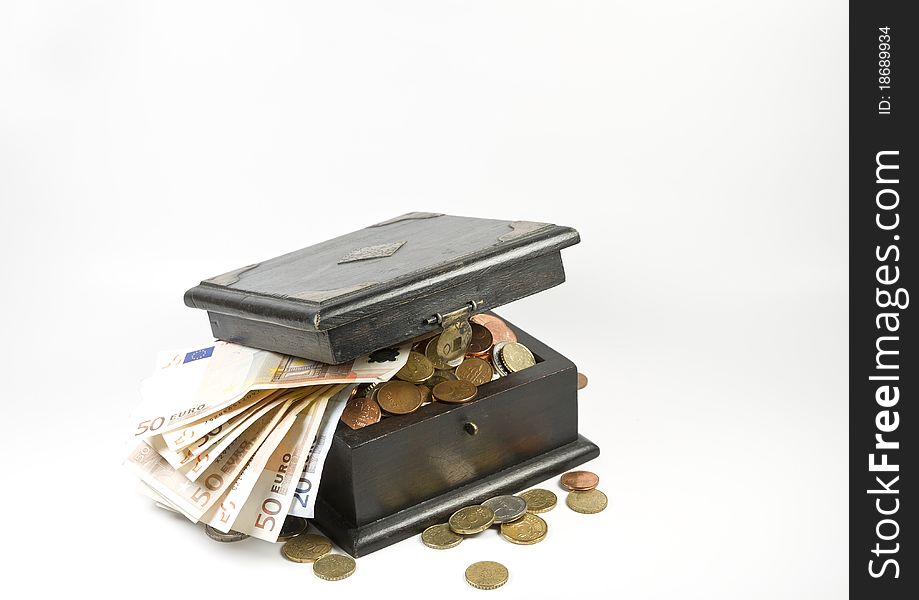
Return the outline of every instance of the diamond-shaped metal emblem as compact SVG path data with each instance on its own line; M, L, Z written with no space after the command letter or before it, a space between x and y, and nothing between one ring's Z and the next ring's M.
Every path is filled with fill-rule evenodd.
M366 247L350 251L350 252L338 260L338 264L371 259L387 257L392 255L402 247L407 242L401 241L392 243Z

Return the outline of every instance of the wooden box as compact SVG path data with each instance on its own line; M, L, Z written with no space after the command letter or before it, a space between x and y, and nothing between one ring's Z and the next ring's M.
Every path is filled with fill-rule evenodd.
M408 415L391 416L373 425L355 431L340 423L325 465L317 500L314 523L351 556L362 556L421 532L427 526L445 522L453 511L500 494L517 492L598 456L599 447L578 434L577 401L577 372L575 364L510 323L520 341L536 355L537 365L481 385L477 399L465 404L432 403Z
M575 229L543 223L492 220L423 213L411 213L319 244L211 278L186 292L185 303L208 311L215 338L336 364L437 331L446 325L564 282L560 249L580 241ZM598 456L600 448L578 434L576 367L571 361L511 324L520 342L529 348L538 361L534 366L479 386L477 399L464 404L431 403L408 415L393 416L356 431L340 423L335 435L318 491L314 523L347 552L359 557L418 533L431 524L444 522L454 510L503 493L513 493Z

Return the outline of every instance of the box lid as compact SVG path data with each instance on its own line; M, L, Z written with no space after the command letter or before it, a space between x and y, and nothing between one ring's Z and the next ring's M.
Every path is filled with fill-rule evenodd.
M307 332L325 332L377 315L375 321L385 322L380 339L364 334L364 354L406 339L386 339L420 330L419 314L452 310L460 306L438 306L454 296L457 303L473 302L477 313L551 287L565 280L559 256L560 249L580 242L578 234L573 228L526 221L507 221L413 212L299 250L207 279L184 294L187 306Z

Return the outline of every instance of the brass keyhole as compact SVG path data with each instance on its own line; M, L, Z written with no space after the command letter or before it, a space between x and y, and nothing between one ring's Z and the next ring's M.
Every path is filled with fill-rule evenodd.
M478 432L478 427L475 423L471 422L464 423L464 430L470 435L476 435Z

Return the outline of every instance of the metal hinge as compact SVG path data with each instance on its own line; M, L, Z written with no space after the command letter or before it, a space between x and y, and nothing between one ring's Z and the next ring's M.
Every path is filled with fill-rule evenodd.
M474 312L484 304L484 300L476 300L468 302L460 308L443 314L437 313L433 316L426 319L425 324L430 325L440 325L444 328L455 322L468 319Z

